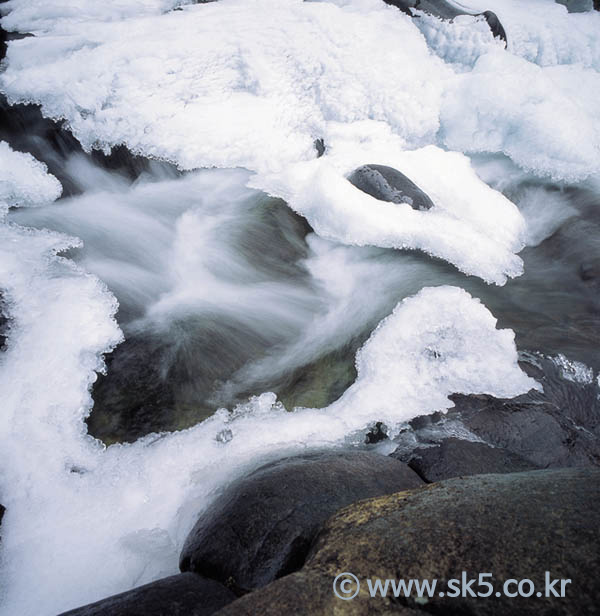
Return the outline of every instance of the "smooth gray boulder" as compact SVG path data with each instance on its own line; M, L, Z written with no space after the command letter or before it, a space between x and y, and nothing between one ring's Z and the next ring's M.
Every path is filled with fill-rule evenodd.
M407 457L399 457L400 461L404 461L428 483L456 477L490 473L504 473L517 472L537 469L536 465L520 456L505 449L490 446L484 443L465 440L451 437L443 440L439 445L417 448Z
M367 164L356 169L348 177L348 181L361 190L379 200L400 204L404 203L409 204L414 210L428 210L434 205L429 196L405 175L393 168L381 165Z
M481 475L431 484L419 489L362 501L345 508L330 518L320 532L303 569L239 599L219 612L219 616L255 615L272 616L288 613L303 616L328 616L332 614L351 614L355 616L414 616L432 614L448 616L578 616L597 613L600 602L600 584L598 577L600 560L600 468L583 468L533 471L520 473ZM411 592L395 597L391 588L385 596L370 594L367 579L436 581L435 592L419 597L413 584ZM351 572L359 580L360 588L352 600L342 600L333 593L333 582L342 572ZM522 591L530 597L514 596L521 580L531 580L522 584ZM460 580L458 597L455 584L449 585L450 580ZM352 584L345 589L352 592L357 588Z
M424 483L408 466L392 458L361 451L342 451L309 454L285 459L264 466L229 486L210 508L202 514L186 540L180 559L181 571L192 571L227 584L239 593L260 587L301 567L316 534L325 520L339 509L358 500L418 487Z
M109 597L100 601L65 612L58 616L209 616L237 598L230 590L213 580L208 580L191 573L184 573L165 578L120 594Z

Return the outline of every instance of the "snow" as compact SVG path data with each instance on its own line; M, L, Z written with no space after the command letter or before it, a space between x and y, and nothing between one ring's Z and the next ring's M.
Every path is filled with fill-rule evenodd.
M414 19L378 0L357 0L339 3L268 0L230 0L182 7L182 11L166 11L174 2L84 2L47 8L19 0L12 0L5 9L4 27L35 31L36 37L10 42L7 67L0 84L11 100L40 102L46 115L66 118L85 148L125 143L134 151L176 162L182 168L243 166L253 171L272 171L314 156L313 139L327 136L335 122L351 127L366 121L380 121L404 140L404 150L434 143L462 151L504 152L525 168L559 179L582 179L597 172L600 158L599 116L595 111L598 87L600 13L567 13L564 6L541 0L493 0L484 6L497 12L508 31L509 47L506 51L485 32L480 18L462 17L449 24L433 18ZM506 132L489 124L506 116ZM541 143L549 143L551 155L538 156ZM481 10L484 4L475 0L468 6Z
M358 148L350 140L336 139L330 155L290 166L285 173L259 175L251 180L252 184L286 200L293 209L307 218L313 229L321 236L351 245L368 245L407 249L419 249L455 264L461 271L479 276L489 282L500 284L522 272L522 262L515 254L524 246L525 221L514 204L479 180L466 156L455 152L446 152L434 146L402 152L393 136L388 136L387 143L379 134L373 145L363 141ZM381 202L347 182L346 176L364 162L385 165L400 169L433 199L434 207L428 211L414 211L410 205Z
M47 167L29 154L13 151L6 142L0 140L0 213L2 213L2 207L27 206L40 205L49 201L53 201L59 197L63 189L55 177L47 173Z

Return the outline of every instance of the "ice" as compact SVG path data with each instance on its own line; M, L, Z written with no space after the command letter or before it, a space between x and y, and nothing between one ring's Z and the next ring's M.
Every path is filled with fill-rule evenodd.
M503 152L524 169L541 176L548 176L556 180L576 181L597 173L600 166L600 116L593 112L592 101L600 95L600 75L596 71L578 66L554 66L542 68L519 57L496 51L480 57L471 73L461 76L449 91L441 116L443 139L449 148L472 152Z
M577 64L600 71L600 41L598 35L600 27L600 12L596 11L581 13L567 13L566 7L551 0L469 0L467 4L477 10L491 10L495 12L503 24L508 34L509 52L542 66Z
M247 171L204 172L159 187L140 184L120 199L107 194L126 190L119 181L97 190L98 177L81 168L86 192L80 201L55 203L52 215L74 228L66 234L0 222L0 287L11 319L7 349L0 356L0 502L8 508L2 526L2 615L48 616L176 572L178 553L197 515L229 481L275 456L363 441L366 427L383 420L393 433L414 416L452 407L451 392L512 397L537 385L518 368L513 332L499 329L487 307L458 287L435 286L434 263L407 256L402 266L375 247L419 250L452 263L463 272L499 284L521 272L520 248L541 241L570 213L557 195L549 199L534 186L519 199L529 228L514 205L499 193L502 173L476 174L466 153L503 153L521 168L514 173L564 183L586 179L597 184L600 164L599 14L567 14L565 7L546 0L472 0L468 9L495 11L507 29L508 49L492 39L481 20L467 16L448 24L432 17L413 19L378 0L339 0L335 3L292 0L227 0L199 5L171 0L81 0L59 3L13 0L2 5L3 28L36 34L10 43L0 87L11 101L39 102L45 115L63 119L86 149L126 144L133 152L174 162L182 169L244 167ZM186 303L238 303L250 323L260 311L273 326L294 331L293 342L231 376L233 383L298 365L332 349L381 316L382 307L410 293L375 330L356 356L357 379L337 401L325 407L285 409L268 390L230 412L224 409L192 428L106 448L86 433L84 420L93 407L89 388L103 367L102 357L123 339L115 318L117 300L94 272L109 281L131 279L130 302L150 307L149 317L159 320ZM257 291L210 278L216 255L241 278L247 273L214 233L222 220L242 221L239 177L254 187L284 198L314 226L304 266L316 290L308 303L300 285L265 285ZM60 185L37 160L0 143L0 198L3 214L9 207L42 205L60 196ZM429 213L376 201L345 180L354 167L370 163L394 166L427 192L436 205ZM207 176L217 178L233 203L212 202L213 210L186 211L196 192L214 198ZM84 267L60 255L81 243L72 233L91 228ZM132 269L93 253L99 244L130 250ZM161 259L156 271L145 260L148 250L133 237L140 228ZM594 377L566 358L560 365L574 379ZM317 160L313 141L322 137L327 152ZM123 224L115 235L103 214ZM26 213L41 220L43 207Z
M519 370L512 331L496 330L496 321L485 307L462 290L451 287L430 288L403 302L376 330L357 357L358 379L339 400L326 408L285 410L271 392L257 396L231 413L223 409L188 431L149 436L132 444L106 447L86 434L84 420L91 408L90 386L103 366L102 355L123 339L114 317L118 304L102 282L59 254L81 242L68 234L0 224L0 281L11 322L8 344L0 359L0 389L3 393L0 421L0 500L7 509L2 528L3 615L48 616L176 572L179 551L199 511L234 477L276 456L359 441L373 420L384 420L392 432L410 416L453 406L447 395L455 391L515 396L536 384ZM337 299L316 329L332 338L348 336L351 320L330 329L328 324L347 311L361 281L376 272L343 247L313 236L313 257L306 262L316 275L332 282L330 291ZM15 164L25 162L30 172L20 184L19 193L49 200L59 194L55 184L33 158L9 151L10 165L0 166L0 177L5 181ZM79 198L80 214L66 200L53 205L70 224L83 215L91 216L94 230L103 225L103 203L118 186L102 179L106 191ZM177 180L186 195L192 185L207 196L212 181L232 198L249 190L239 188L243 171L212 171ZM165 179L158 187L141 182L111 216L137 228L143 220L133 204L149 203L152 191L176 193L174 181ZM336 276L329 266L341 256L339 274L348 266L360 275L352 277ZM168 213L155 212L150 206L146 215L164 221ZM38 189L46 181L55 192ZM359 319L370 319L368 305ZM185 269L185 254L175 261ZM392 271L383 261L380 272ZM42 215L45 209L35 209L32 216ZM181 236L183 248L193 245Z
M252 184L285 199L292 208L305 217L320 236L350 244L421 250L455 264L461 271L479 276L489 282L504 284L506 277L520 275L523 263L515 254L524 246L525 222L514 204L479 180L466 157L456 152L446 152L434 146L403 152L394 136L388 136L385 142L383 134L373 143L362 142L359 148L345 135L331 135L331 153L318 159L292 165L283 173L259 175L251 180ZM346 180L346 176L364 162L387 165L401 170L432 198L435 207L428 211L416 211L407 204L385 203L361 191Z
M56 178L48 173L45 165L29 154L13 151L6 142L0 140L0 207L31 206L39 205L57 199L62 191L62 187ZM0 209L0 216L4 213Z
M119 332L112 320L113 303L96 279L82 274L58 259L36 261L29 242L27 252L36 274L20 260L11 264L18 273L12 290L20 313L26 316L17 323L19 343L7 351L0 384L4 389L10 381L10 413L2 416L2 498L8 510L3 524L3 578L8 586L1 614L46 616L176 572L178 552L196 516L233 477L277 455L342 444L375 420L384 420L394 434L401 422L423 412L452 407L447 395L455 391L512 397L537 385L519 369L512 331L496 329L496 320L481 303L455 287L428 288L403 302L382 322L357 356L358 380L338 401L324 409L299 409L287 413L272 394L264 393L230 414L223 410L197 426L183 432L148 437L130 445L115 445L105 449L84 434L82 419L90 405L87 388L98 365L97 352L118 342ZM37 312L42 302L47 317L40 321ZM51 280L40 264L44 262L53 272ZM13 292L26 285L26 295ZM48 247L41 242L39 258Z
M368 12L321 3L304 3L298 0L258 0L250 4L237 0L224 0L210 4L185 6L183 10L152 17L131 18L120 22L85 22L69 35L48 34L11 43L7 69L2 78L2 87L12 99L41 101L46 115L67 118L76 137L87 147L125 143L134 151L174 161L183 168L243 166L251 170L278 169L285 163L314 157L313 139L322 136L330 121L350 123L369 119L388 123L412 145L431 141L436 133L443 77L449 72L438 58L433 57L408 16L382 3L370 2Z
M101 3L94 0L71 0L59 3L49 3L44 0L7 0L0 11L9 14L3 21L3 28L8 31L30 32L37 35L46 33L51 31L57 33L77 32L84 24L92 22L115 22L134 17L158 15L180 6L193 2L193 0L105 0Z
M594 373L593 369L580 362L568 359L565 355L560 354L550 359L560 368L562 377L573 382L585 385L593 384L594 378Z

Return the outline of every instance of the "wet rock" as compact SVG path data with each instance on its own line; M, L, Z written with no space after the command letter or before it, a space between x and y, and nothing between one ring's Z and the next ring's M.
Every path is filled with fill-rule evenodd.
M284 459L262 467L231 485L200 518L186 540L180 559L181 571L191 571L227 583L239 593L262 586L301 567L314 537L322 523L337 510L360 499L423 485L421 479L407 466L392 458L359 451L315 453Z
M381 422L376 422L374 426L368 431L365 437L365 444L375 444L388 439L389 438L387 432L388 430L386 425Z
M64 613L60 616L198 616L209 616L235 599L235 595L228 589L217 582L189 573L184 573L159 580L134 589Z
M63 187L63 198L83 192L83 188L66 170L66 160L74 154L91 159L94 163L104 169L117 172L127 179L133 181L152 167L164 167L173 175L179 173L174 166L133 154L124 146L114 147L109 155L97 149L87 154L68 129L64 121L54 121L43 116L40 106L32 104L20 104L10 105L4 95L0 95L0 140L7 141L14 150L29 153L47 165L49 172L58 179Z
M600 388L598 382L583 365L559 357L553 360L536 355L522 356L521 366L544 387L543 391L534 390L512 399L500 399L485 395L452 395L455 407L446 414L437 413L412 420L406 430L396 437L398 448L394 454L398 459L409 460L414 450L426 445L440 445L445 439L456 437L465 440L478 440L526 460L535 468L551 468L600 465ZM468 467L466 458L461 466L464 475ZM474 471L481 467L473 459Z
M311 569L305 569L274 582L239 599L218 612L218 616L280 616L284 614L292 614L296 616L355 616L381 613L375 606L372 613L367 604L361 597L346 601L338 598L333 594L333 581L336 576ZM419 616L425 613L404 606L397 601L389 606L386 615L401 616ZM377 603L378 599L371 599L372 603Z
M428 210L434 205L428 195L406 176L393 168L381 165L368 164L358 168L347 178L351 183L364 192L379 200L396 203L406 203L416 210Z
M0 504L0 524L1 524L5 510L5 508L4 506Z
M451 20L458 16L463 15L482 16L487 22L494 37L499 38L506 43L507 37L505 30L495 13L490 10L478 13L458 8L455 4L442 0L383 0L388 4L395 6L409 15L414 16L414 11L422 11L445 20Z
M556 2L563 5L567 7L568 12L572 13L579 12L585 12L590 11L594 9L594 4L593 0L556 0Z
M9 319L5 300L4 299L4 295L0 291L0 353L6 349L6 344L9 325Z
M251 614L273 615L283 613L279 606L288 606L291 613L321 615L339 613L358 615L389 614L449 614L477 616L550 615L576 616L595 613L600 594L597 572L600 561L600 469L579 469L542 470L498 475L482 475L439 482L422 488L359 502L339 511L323 527L302 570L242 598L220 611L218 615ZM418 580L438 580L434 596L417 598L414 588L409 597L370 597L367 578ZM352 601L342 601L333 594L333 581L341 572L352 572L360 582L359 592ZM463 570L468 578L477 580L470 588L474 593L491 594L487 597L460 596L448 597L448 581L461 578ZM533 597L504 597L504 581L530 579L534 585ZM546 571L552 580L567 580L564 598L546 594ZM494 589L478 584L478 575L489 572L493 575L483 577ZM508 592L516 592L515 583L507 587ZM561 581L552 588L561 593Z
M323 138L319 138L314 141L314 145L317 152L317 158L320 158L325 153L326 149L326 147Z
M427 482L433 482L454 477L491 473L508 473L536 469L535 465L516 454L501 448L492 447L484 443L469 441L451 437L443 440L439 445L418 448L411 453L406 460L404 455L398 458L406 462L421 477ZM396 458L396 453L391 455Z

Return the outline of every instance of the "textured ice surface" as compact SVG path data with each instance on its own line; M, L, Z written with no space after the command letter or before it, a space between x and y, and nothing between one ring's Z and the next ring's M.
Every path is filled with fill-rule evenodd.
M596 11L581 13L567 13L566 7L551 0L469 0L468 5L478 10L493 10L498 16L508 33L509 52L542 66L561 64L578 64L600 70L600 41L597 33L600 28L600 12Z
M56 178L48 173L45 165L37 160L29 154L13 151L6 142L0 140L0 207L27 206L34 206L57 199L62 191L62 187Z
M494 51L480 57L471 72L461 74L448 90L446 101L441 113L442 132L446 144L449 148L472 152L503 152L525 169L542 176L547 175L555 179L577 180L598 172L600 168L600 115L594 110L592 101L600 95L600 76L597 71L577 65L572 66L562 65L542 67L502 51Z
M462 151L505 152L524 167L555 178L578 179L596 172L600 162L600 120L597 113L600 13L567 14L565 7L546 0L471 2L473 9L492 8L507 27L510 48L503 50L477 18L463 17L450 24L431 17L414 19L378 0L353 0L340 3L262 0L250 3L240 0L183 6L183 11L169 11L174 1L94 3L90 1L53 6L13 0L5 8L4 27L33 30L38 36L11 42L1 86L13 100L40 101L47 116L65 117L85 147L126 144L133 150L175 161L184 168L207 166L243 166L253 170L277 170L285 164L314 157L313 140L321 136L329 146L332 123L354 126L365 120L383 122L410 147L438 142ZM566 71L549 70L560 64Z
M396 137L374 130L377 137L356 146L348 135L336 135L336 146L328 156L292 165L284 172L259 175L251 180L253 184L285 199L291 207L304 216L319 235L348 244L419 249L453 263L464 272L477 275L489 282L501 284L509 277L522 272L522 261L515 255L524 245L525 223L516 206L498 192L491 189L478 178L465 155L454 152L447 152L433 146L411 151L401 151ZM410 205L383 202L365 193L348 182L346 177L363 162L387 165L401 170L429 195L435 206L427 211L416 211Z
M52 31L56 33L76 32L85 24L91 22L112 22L121 21L128 18L159 15L176 7L193 2L193 0L105 0L101 2L94 0L70 0L63 2L50 3L44 0L8 0L2 8L3 13L10 13L3 21L3 28L8 31L30 32L37 35Z
M249 3L238 0L224 0L214 3L184 7L184 11L107 23L92 20L78 25L73 33L29 38L11 46L8 67L1 84L12 98L41 101L45 114L67 118L75 134L84 145L127 143L133 150L173 160L186 169L204 166L243 166L252 170L281 168L284 163L314 157L313 139L326 135L327 124L332 121L351 123L368 119L384 122L414 145L432 140L438 128L438 113L444 75L451 73L438 58L432 57L409 17L383 3L370 2L368 11L341 9L328 3L304 3L297 0L259 0Z

